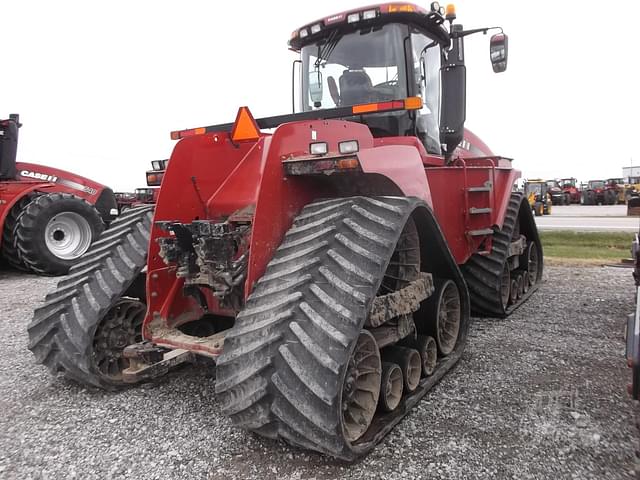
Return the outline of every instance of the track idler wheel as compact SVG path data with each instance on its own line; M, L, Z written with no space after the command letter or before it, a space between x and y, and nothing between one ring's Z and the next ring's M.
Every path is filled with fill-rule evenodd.
M509 303L513 305L517 302L518 284L517 280L518 279L514 278L511 281Z
M345 436L348 441L353 442L359 439L368 429L373 419L376 409L381 388L382 368L379 349L373 336L368 330L362 330L357 341L354 351L349 361L349 365L344 379L342 393L342 417Z
M422 362L419 352L412 348L393 346L387 348L384 353L384 360L398 364L402 372L404 385L404 389L406 393L412 393L417 387L421 378Z
M523 297L524 293L524 280L523 275L519 272L517 279L517 299L519 300Z
M456 285L453 281L445 279L440 279L435 281L435 291L428 301L428 318L430 319L428 327L428 332L436 341L438 349L441 355L445 356L450 354L455 348L457 341L460 327L461 315L461 307L459 291Z
M379 398L379 405L381 410L388 412L395 410L400 403L403 392L403 374L399 365L391 362L382 362L382 376L380 393Z

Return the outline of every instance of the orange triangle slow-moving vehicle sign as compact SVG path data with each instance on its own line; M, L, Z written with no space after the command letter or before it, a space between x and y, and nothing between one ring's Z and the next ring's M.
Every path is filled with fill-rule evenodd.
M257 140L260 136L260 131L257 124L248 107L244 106L239 108L237 116L231 132L231 138L233 142L252 140Z

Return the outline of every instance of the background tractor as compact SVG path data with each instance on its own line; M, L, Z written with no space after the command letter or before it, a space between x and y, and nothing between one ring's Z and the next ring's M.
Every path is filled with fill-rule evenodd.
M608 205L625 204L627 200L627 188L626 183L624 178L611 178L606 180L605 179L604 203Z
M605 180L591 180L582 188L582 197L581 195L582 204L587 205L606 205L605 196ZM611 197L611 194L608 195Z
M8 119L0 121L0 254L9 265L37 273L56 275L66 273L89 248L92 243L117 214L117 207L114 194L109 188L80 176L56 168L16 161L18 139L19 117L14 114Z
M552 205L565 205L565 198L564 193L558 180L552 179L554 180L547 180L546 182L547 186L547 190L551 198Z
M560 185L562 189L564 196L564 205L577 204L581 204L581 192L577 185L577 178L564 178L559 180Z
M445 11L434 2L429 10L413 4L381 4L331 15L295 29L288 47L299 54L298 113L254 119L247 107L240 107L235 122L175 131L171 138L178 140L163 178L156 206L133 208L122 215L35 312L29 328L30 350L51 370L88 385L112 389L162 375L177 364L197 360L216 362L216 392L223 412L237 427L350 461L369 452L459 360L466 345L470 314L504 317L523 303L535 290L542 278L542 250L528 200L511 188L520 174L509 159L496 155L477 137L465 129L465 37L491 29L463 30L451 6ZM490 40L490 58L495 72L506 70L507 38L501 30ZM146 296L139 275L146 266Z
M528 201L530 207L537 216L547 215L551 214L552 206L552 199L549 190L549 186L548 182L541 179L529 179L524 182L524 194Z

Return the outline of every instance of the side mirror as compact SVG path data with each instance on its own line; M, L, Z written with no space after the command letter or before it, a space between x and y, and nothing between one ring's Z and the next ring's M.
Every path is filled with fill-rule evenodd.
M503 33L499 33L492 36L490 40L490 57L494 73L500 73L505 71L507 67L508 49L508 36Z
M309 94L312 101L315 107L320 107L323 96L323 88L322 75L319 70L314 70L316 71L309 72Z

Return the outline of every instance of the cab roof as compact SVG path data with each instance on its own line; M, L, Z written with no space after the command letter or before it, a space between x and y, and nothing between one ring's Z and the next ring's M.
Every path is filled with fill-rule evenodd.
M377 26L392 22L416 25L428 31L442 44L448 44L450 40L448 32L443 26L444 18L441 10L435 6L437 2L433 2L433 9L429 10L417 5L409 3L383 3L349 10L328 16L305 25L292 32L289 45L292 50L298 51L304 46L325 37L332 31L338 31L342 33L348 33L362 28Z

